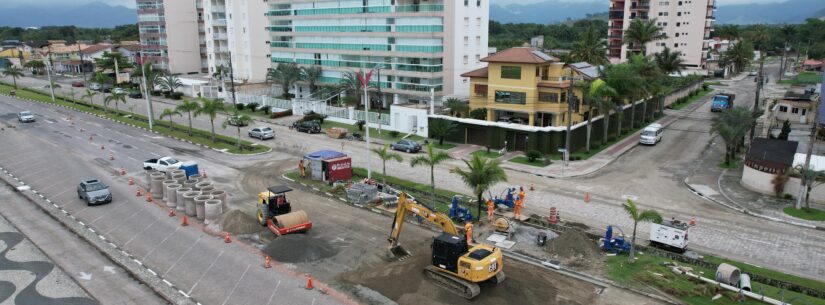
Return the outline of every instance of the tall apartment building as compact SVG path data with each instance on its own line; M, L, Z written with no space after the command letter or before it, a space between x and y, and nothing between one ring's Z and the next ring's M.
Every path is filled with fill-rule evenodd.
M380 66L380 84L385 104L428 101L432 90L436 97L466 95L469 90L469 79L460 74L482 67L481 58L486 57L488 42L489 0L274 0L268 0L269 40L273 67L280 62L296 62L300 65L317 65L323 68L321 83L339 83L345 73ZM307 96L305 88L299 88L292 93Z
M706 60L709 47L709 43L715 20L716 0L611 0L609 15L608 39L609 43L609 56L612 62L623 62L627 60L629 54L640 51L640 46L629 46L622 43L624 32L628 27L633 19L639 18L644 20L656 18L656 24L662 27L668 38L648 43L646 47L648 55L662 51L666 46L673 50L680 51L686 67L690 70L706 70Z
M195 1L171 0L137 0L139 35L143 55L147 60L154 63L156 67L168 71L173 74L182 74L199 73L201 69L201 61L198 30L199 26L198 19L198 9Z
M209 74L214 73L217 66L230 67L230 55L234 80L244 82L264 82L270 63L268 57L269 47L266 43L267 38L266 17L267 4L260 0L196 0L203 3L204 15L204 25L206 44L206 50Z

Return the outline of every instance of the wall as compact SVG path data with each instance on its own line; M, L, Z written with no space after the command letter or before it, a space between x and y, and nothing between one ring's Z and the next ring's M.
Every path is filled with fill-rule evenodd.
M689 86L688 86L676 91L677 92L672 93L665 97L664 104L666 106L671 104L675 102L679 99L688 95L693 91L699 90L702 88L703 82L701 81ZM735 106L737 102L735 99Z
M489 8L491 0L469 0L466 7L463 0L445 0L443 21L444 29L444 38L443 43L444 47L443 58L444 65L443 74L443 96L465 96L469 90L470 83L469 78L460 77L461 74L483 67L484 63L476 60L487 56L488 44ZM465 35L468 39L468 44L464 44ZM464 64L464 55L469 59ZM464 18L468 18L468 22L465 26Z
M198 30L197 13L195 1L177 1L164 1L164 7L169 64L169 72L173 74L181 74L198 73L201 69L199 39L197 34Z
M776 195L773 191L773 184L770 182L774 179L774 174L762 172L747 166L744 167L741 183L744 187L752 191L768 195ZM809 201L813 203L825 204L825 183L813 188L813 189L809 195ZM797 196L801 182L800 178L791 177L786 183L784 187L783 194L791 194L795 199Z

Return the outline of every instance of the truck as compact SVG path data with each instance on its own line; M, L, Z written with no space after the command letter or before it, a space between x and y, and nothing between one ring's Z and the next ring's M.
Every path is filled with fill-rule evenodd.
M685 252L689 243L688 234L689 228L690 228L688 224L675 219L670 220L665 220L660 223L651 223L649 239L651 246L662 248L671 251L681 253Z
M145 170L153 169L161 172L165 172L171 170L179 169L183 164L182 162L176 159L166 156L168 157L163 157L155 159L151 159L144 161L143 166Z
M729 93L719 93L721 94L716 94L713 98L712 102L711 111L714 112L723 111L732 108L734 104L735 94Z

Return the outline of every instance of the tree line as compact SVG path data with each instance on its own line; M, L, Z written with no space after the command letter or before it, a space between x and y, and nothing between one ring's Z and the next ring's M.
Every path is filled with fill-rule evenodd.
M65 40L69 41L88 40L95 43L106 40L117 41L139 41L137 24L126 24L110 28L85 28L73 26L47 26L37 29L27 29L19 27L0 27L0 41L5 40L35 41L54 40Z

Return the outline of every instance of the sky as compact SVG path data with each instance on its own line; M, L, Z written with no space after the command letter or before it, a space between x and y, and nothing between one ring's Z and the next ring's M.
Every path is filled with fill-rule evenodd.
M45 6L50 5L63 5L67 4L67 0L0 0L0 7L11 7L18 6L22 4L29 5L41 5ZM99 0L71 0L71 2L79 5L94 2L103 2L108 3L111 5L122 5L127 7L134 8L136 4L136 0L107 0L103 1ZM782 0L719 0L717 5L738 4L766 3L775 2L782 2ZM545 0L491 0L493 4L499 4L503 5L507 4L520 3L522 4L529 3L541 2ZM563 0L570 2L582 2L603 1L607 2L607 0Z

